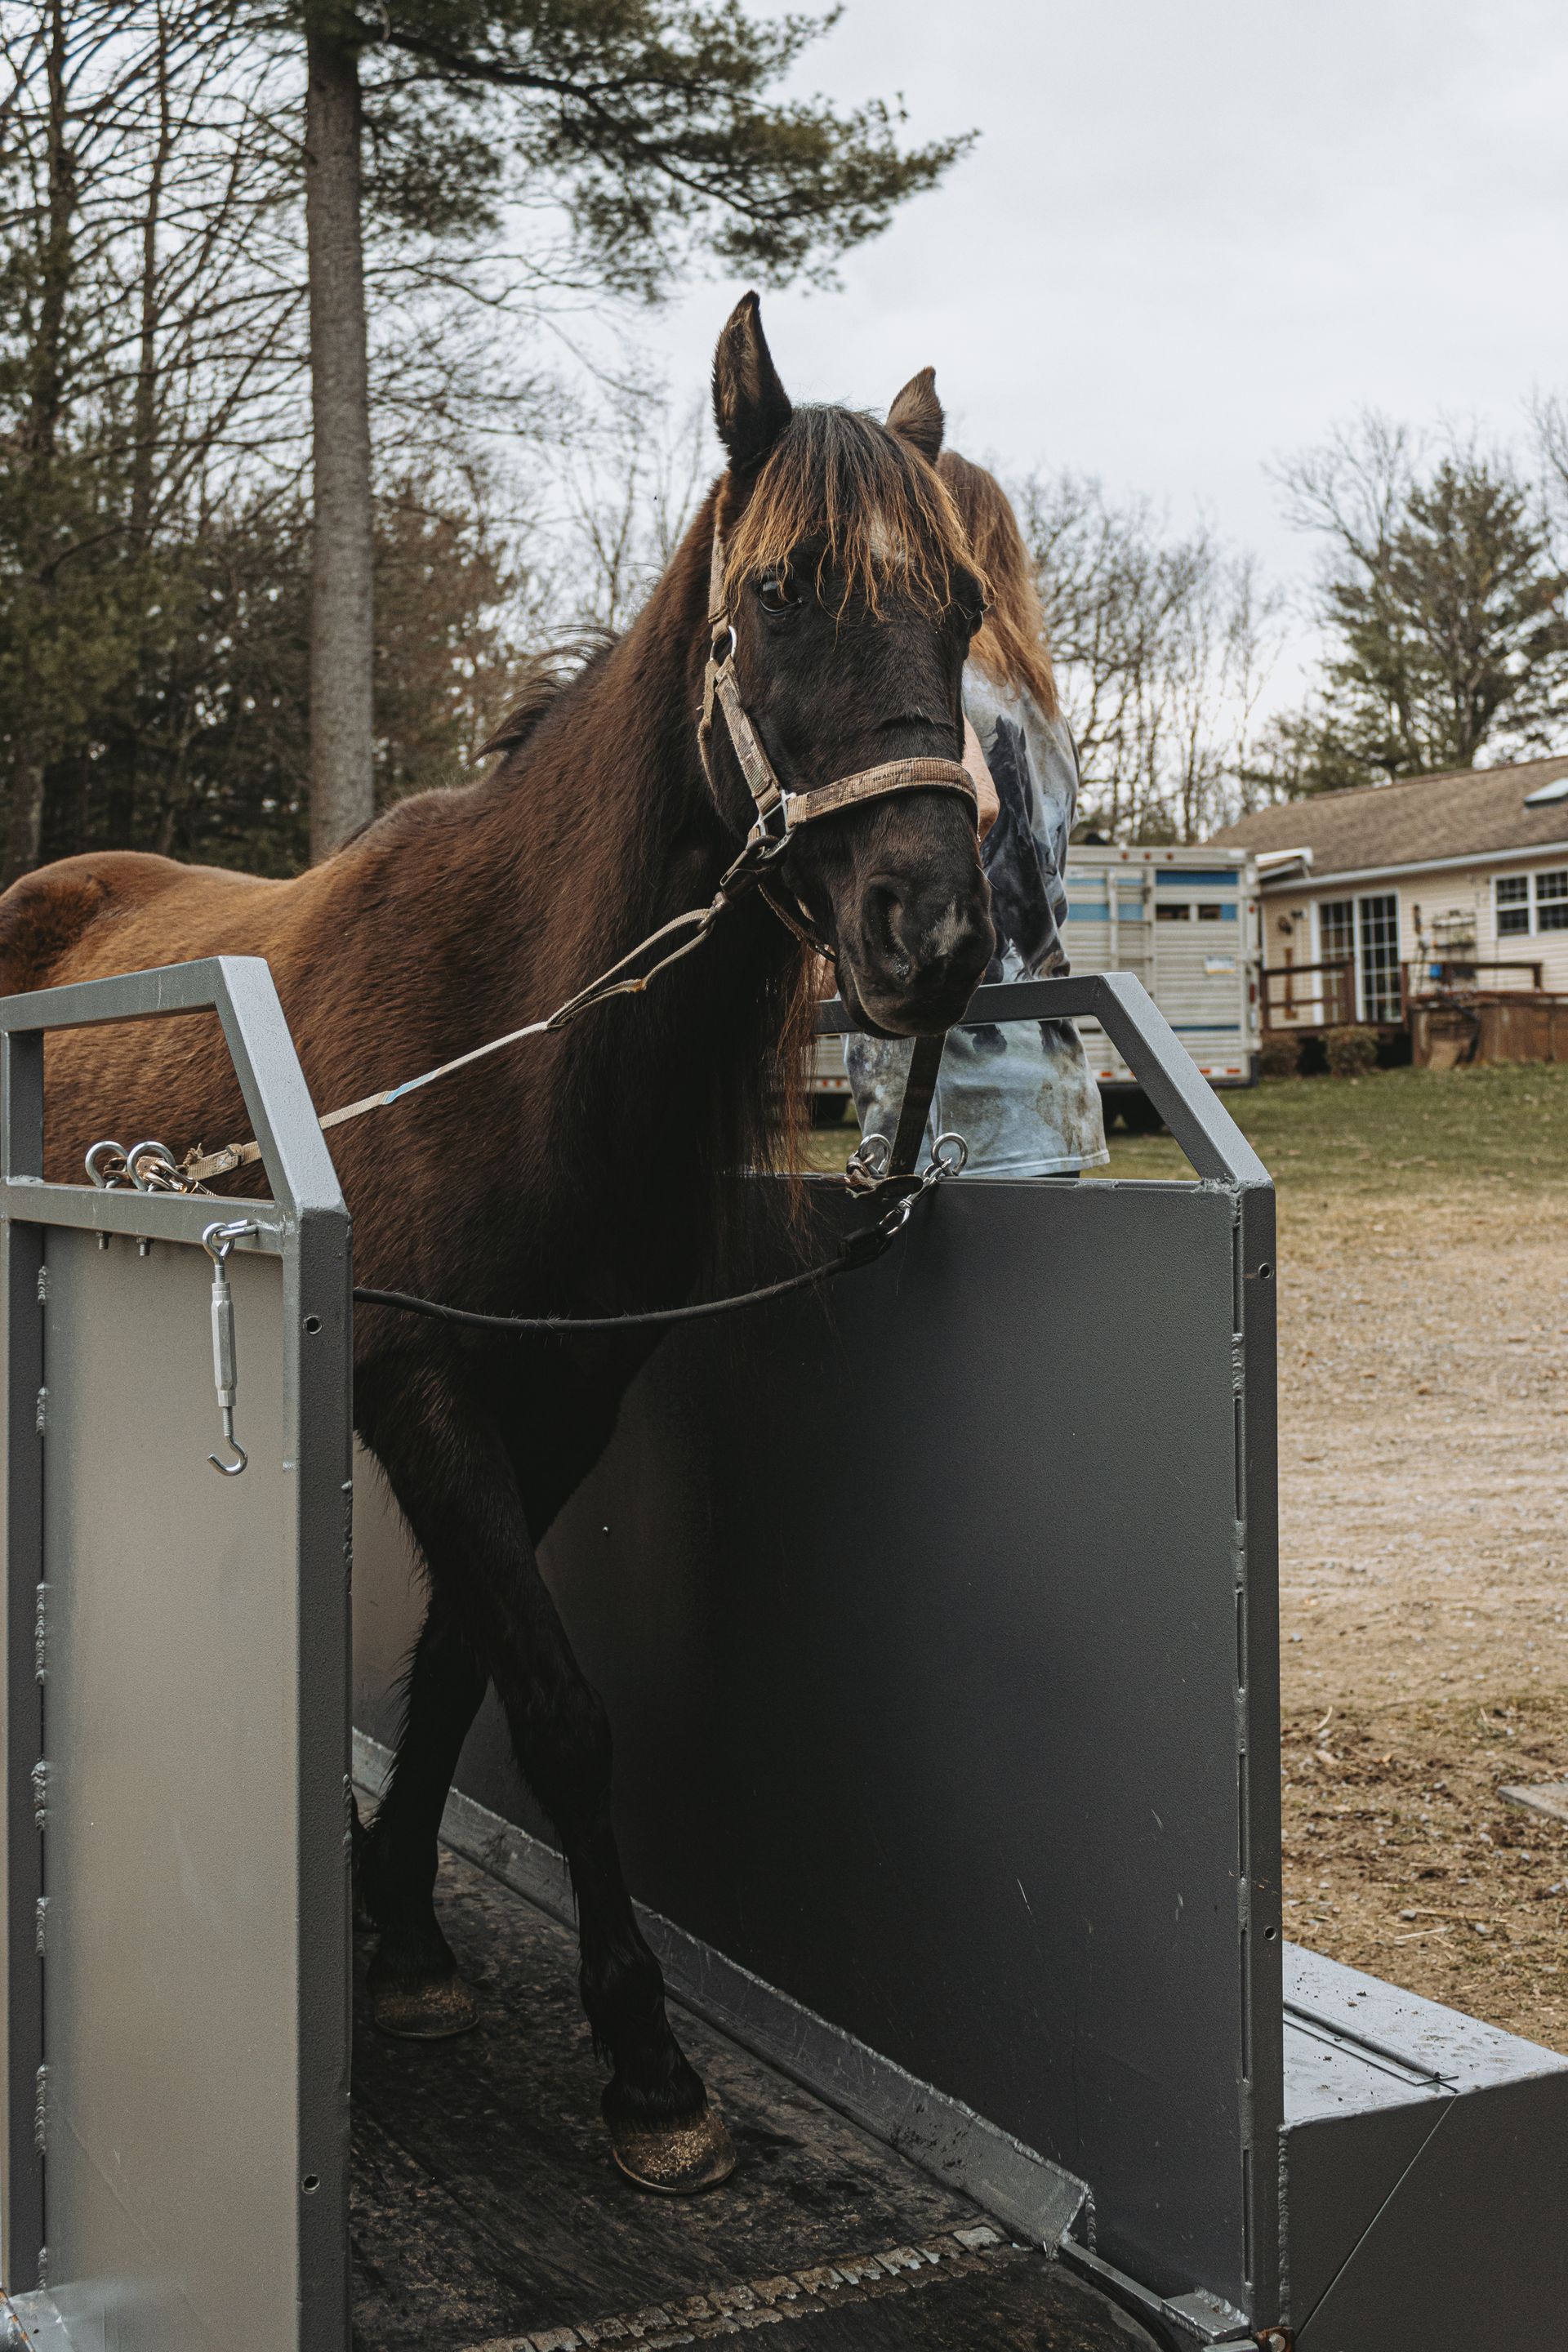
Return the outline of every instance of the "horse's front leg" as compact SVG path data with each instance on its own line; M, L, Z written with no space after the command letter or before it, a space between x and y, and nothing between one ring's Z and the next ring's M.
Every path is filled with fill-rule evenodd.
M613 2068L602 2102L617 2164L636 2181L671 2193L689 2193L726 2179L736 2160L726 2131L667 2021L662 1973L636 1921L611 1823L611 1735L604 1706L582 1675L536 1561L517 1479L493 1422L475 1402L444 1386L422 1420L374 1443L426 1562L435 1612L448 1612L464 1636L477 1673L493 1682L504 1708L520 1770L559 1832L578 1902L581 1992L596 2046ZM424 1803L370 1832L379 1883L429 1889L437 1805L432 1780L423 1776ZM388 1952L389 1969L373 1973L372 1999L417 2000L406 1939ZM446 1999L454 1981L444 1943L429 1947L432 1990ZM410 1689L409 1738L415 1735L421 1690L417 1653Z
M381 1936L367 1985L374 2020L384 2032L410 2039L435 2040L467 2032L478 2022L478 2012L437 1922L434 1904L441 1817L465 1739L484 1696L488 1679L457 1614L443 1593L434 1595L408 1671L403 1728L392 1770L373 1825L355 1838L355 1893Z

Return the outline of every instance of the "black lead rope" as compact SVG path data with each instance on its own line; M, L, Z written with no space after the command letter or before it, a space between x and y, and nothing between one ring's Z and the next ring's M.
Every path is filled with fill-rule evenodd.
M355 1302L424 1316L456 1325L519 1334L564 1335L618 1331L702 1319L745 1308L817 1285L876 1261L891 1244L891 1238L874 1234L861 1238L870 1245L858 1251L851 1245L834 1259L772 1284L719 1299L616 1316L585 1318L508 1316L464 1309L405 1293L356 1286L353 1294Z
M775 1282L722 1298L622 1315L597 1317L521 1317L471 1310L400 1292L356 1286L353 1293L354 1302L419 1315L458 1326L515 1334L566 1335L621 1331L694 1321L746 1308L829 1281L874 1264L890 1249L906 1226L917 1201L945 1177L960 1171L967 1156L958 1138L939 1138L938 1152L921 1177L882 1178L878 1186L898 1184L900 1195L872 1227L850 1237L834 1258ZM942 1150L948 1143L958 1146L955 1154Z

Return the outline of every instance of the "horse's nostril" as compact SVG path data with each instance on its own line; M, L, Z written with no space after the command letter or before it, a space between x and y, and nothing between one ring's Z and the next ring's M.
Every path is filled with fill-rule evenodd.
M906 931L908 915L905 899L892 883L874 883L867 888L865 902L865 927L868 947L885 964L889 973L902 982L907 981L914 969Z

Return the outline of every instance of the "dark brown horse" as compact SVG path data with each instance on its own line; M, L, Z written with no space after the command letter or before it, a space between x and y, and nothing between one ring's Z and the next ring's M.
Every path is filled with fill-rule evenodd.
M902 757L959 757L961 670L984 594L933 466L942 423L928 370L897 398L885 426L838 408L791 408L748 296L719 341L713 393L729 465L635 626L563 684L534 694L502 731L499 764L482 783L405 801L312 871L280 884L124 852L72 858L24 879L0 900L0 983L12 992L231 951L268 958L316 1102L324 1112L546 1013L659 924L708 899L752 822L750 796L722 727L705 778L698 744L712 538L723 542L740 688L778 775L797 792ZM733 2161L725 2132L667 2022L660 1971L637 1927L611 1829L611 1733L537 1570L534 1547L605 1445L646 1339L498 1339L369 1307L355 1318L354 1421L410 1523L428 1574L428 1612L409 1672L405 1727L384 1802L356 1851L359 1890L381 1935L369 1984L379 2025L426 2038L462 2030L475 2015L434 1912L437 1824L465 1735L493 1681L524 1777L558 1828L579 1899L583 2002L611 2071L603 2105L622 2168L652 2186L689 2190L722 2178ZM655 986L333 1132L332 1150L353 1219L356 1280L497 1313L608 1314L675 1302L709 1273L722 1171L763 1158L809 1013L805 951L755 895L726 912L707 943ZM993 944L971 806L952 792L916 790L825 816L793 836L782 876L833 950L842 993L885 1034L939 1032L962 1013ZM248 1132L215 1024L187 1021L65 1034L48 1043L48 1171L68 1181L101 1135L158 1135L178 1153Z

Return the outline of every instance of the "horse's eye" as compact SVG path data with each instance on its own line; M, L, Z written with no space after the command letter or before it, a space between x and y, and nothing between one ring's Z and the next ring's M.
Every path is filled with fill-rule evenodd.
M774 572L764 576L757 582L757 594L764 611L774 614L784 613L799 601L788 572Z

